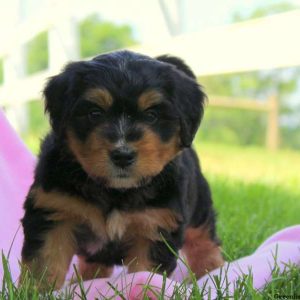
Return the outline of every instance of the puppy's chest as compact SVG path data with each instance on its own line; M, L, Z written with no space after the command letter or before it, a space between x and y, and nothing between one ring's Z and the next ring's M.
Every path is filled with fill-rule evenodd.
M154 241L161 239L161 231L163 230L171 232L177 229L178 225L178 217L171 209L165 208L150 208L142 210L130 212L117 210L114 210L106 216L104 224L103 223L104 228L100 231L94 230L92 224L87 223L77 224L74 231L79 250L87 253L91 255L102 249L107 244L113 241L117 242L121 242L126 244L131 243L138 239L146 239Z

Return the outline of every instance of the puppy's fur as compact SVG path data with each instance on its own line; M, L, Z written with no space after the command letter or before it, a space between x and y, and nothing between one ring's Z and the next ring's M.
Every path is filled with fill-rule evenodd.
M183 61L176 57L162 56L155 59L127 51L121 51L95 57L90 61L70 63L60 74L50 79L45 89L46 110L49 114L52 128L42 144L34 179L24 206L25 214L22 220L25 238L22 253L22 261L38 279L46 267L48 281L59 287L63 284L72 256L77 253L80 261L79 270L84 279L110 275L114 264L126 264L130 272L146 270L166 271L169 275L176 267L176 259L162 238L176 251L183 250L192 269L198 277L223 263L215 230L215 219L209 187L201 172L196 154L190 147L202 116L205 97L192 72Z

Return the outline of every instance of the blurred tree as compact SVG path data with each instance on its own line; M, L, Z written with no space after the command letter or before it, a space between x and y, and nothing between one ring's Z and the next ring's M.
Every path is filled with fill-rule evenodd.
M128 25L117 25L113 23L108 21L104 21L96 15L92 15L87 18L81 22L80 27L80 49L81 57L87 57L92 56L97 54L114 50L133 45L136 41L133 37L133 33L131 27Z
M234 22L238 22L246 20L264 17L269 16L280 13L285 12L299 8L299 7L290 2L276 2L278 3L273 3L268 5L262 6L258 8L251 12L245 10L244 12L236 12L233 14L232 21Z
M27 43L26 48L26 72L27 74L31 74L48 68L48 34L45 30L45 32L42 32L29 42Z
M298 67L289 68L266 71L256 71L244 73L226 74L214 76L204 76L199 79L209 94L250 98L255 98L263 100L266 100L268 96L273 94L280 95L284 98L284 96L288 95L295 91L297 87L298 80L300 77L300 71Z
M132 45L136 42L133 36L132 28L128 25L117 25L108 21L103 21L96 15L91 15L84 20L79 24L80 38L80 49L81 57L88 57L97 54L114 50ZM47 32L42 32L29 42L26 44L26 71L28 75L46 69L48 66L48 36Z
M0 59L0 86L2 84L4 80L4 76L3 63L3 59Z
M44 104L43 102L38 100L39 99L34 99L28 103L29 117L30 115L29 122L29 130L31 135L38 136L42 136L48 131L49 127L49 125L48 118L42 113L40 113L44 111Z
M282 114L290 114L291 110L286 100L289 95L296 91L300 75L300 67L289 68L265 71L256 71L244 73L226 74L222 75L201 77L200 81L205 88L208 95L220 95L233 97L250 98L260 99L262 101L266 101L270 95L278 95ZM231 131L230 136L235 136L234 140L242 144L262 144L265 130L266 116L260 113L245 112L241 113L220 109L217 114L207 114L206 119L205 126L202 134L208 139L215 135L209 133L211 126L216 127L215 123L220 123L220 121L216 121L216 117L222 118L222 126L216 126L220 133L220 139L224 136L223 140L228 141L226 137L229 134L222 134L222 130ZM233 15L233 22L241 21L270 15L295 9L295 6L287 2L282 2L266 6L261 7L247 14L238 12ZM295 143L288 139L283 137L282 141L286 145L294 147ZM287 135L288 129L286 128L280 134ZM252 130L245 131L246 126ZM250 126L255 124L255 130ZM243 127L243 132L240 131Z
M264 114L251 111L242 111L237 109L217 108L208 107L206 110L203 124L201 126L197 136L198 139L213 142L220 142L233 144L246 145L252 144L253 145L264 145L265 136L264 128L266 127L266 118Z

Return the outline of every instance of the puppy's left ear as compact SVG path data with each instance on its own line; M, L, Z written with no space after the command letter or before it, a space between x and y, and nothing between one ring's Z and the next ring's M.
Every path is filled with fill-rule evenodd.
M64 101L66 101L66 94L68 83L68 81L64 73L51 77L48 81L44 89L45 107L45 112L49 114L51 124L53 129L57 132L63 119L64 111Z
M54 76L49 79L45 87L43 92L45 100L45 112L49 114L50 118L50 122L53 129L56 133L61 133L64 129L65 123L66 125L67 116L70 112L72 105L76 96L76 90L80 90L81 86L76 72L80 70L80 66L85 64L81 62L74 62L66 65L60 74Z
M180 118L180 134L181 142L183 147L190 147L200 124L203 114L206 97L205 93L202 91L201 87L196 81L196 76L188 66L180 58L164 55L155 58L160 61L172 65L172 70L171 74L174 84L173 89L174 89L172 97L176 108Z

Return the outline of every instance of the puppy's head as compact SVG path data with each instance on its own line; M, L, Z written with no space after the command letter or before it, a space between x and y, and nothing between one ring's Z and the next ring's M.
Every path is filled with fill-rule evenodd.
M62 73L50 79L45 89L46 109L49 113L53 130L57 137L67 141L67 146L87 173L92 177L102 179L108 187L119 188L127 188L136 187L161 172L165 165L173 159L180 150L190 146L199 125L203 111L203 107L205 96L196 82L194 74L180 59L174 57L162 56L155 59L127 51L122 51L98 56L90 61L72 63L66 66Z

